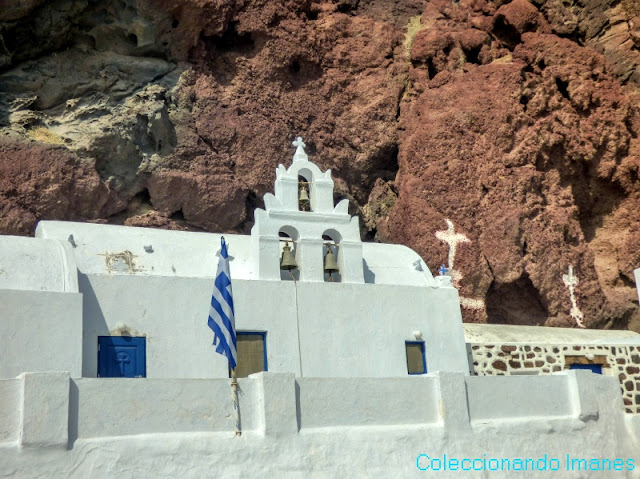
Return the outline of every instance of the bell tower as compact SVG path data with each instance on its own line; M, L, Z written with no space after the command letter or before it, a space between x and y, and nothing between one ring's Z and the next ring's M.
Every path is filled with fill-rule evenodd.
M265 209L255 209L255 223L251 231L254 268L257 279L281 280L280 259L285 243L289 241L297 266L296 276L300 281L325 282L324 258L329 247L336 256L338 270L331 275L346 283L364 283L362 249L358 218L348 215L348 200L344 199L334 206L333 197L334 182L331 177L331 169L324 172L308 159L302 138L298 137L292 144L296 147L291 166L287 169L281 164L276 168L275 194L267 193L264 197Z

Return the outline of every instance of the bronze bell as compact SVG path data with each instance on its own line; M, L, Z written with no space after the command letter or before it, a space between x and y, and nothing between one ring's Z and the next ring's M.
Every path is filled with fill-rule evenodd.
M331 244L327 244L327 251L324 258L324 271L330 274L330 277L333 272L337 272L339 270L337 262L336 257L332 251Z
M289 243L285 243L283 250L280 266L280 270L288 270L290 271L298 267L293 254L290 247L289 248Z
M310 202L309 196L308 194L307 187L303 185L300 190L299 197L299 202L302 210L308 210Z

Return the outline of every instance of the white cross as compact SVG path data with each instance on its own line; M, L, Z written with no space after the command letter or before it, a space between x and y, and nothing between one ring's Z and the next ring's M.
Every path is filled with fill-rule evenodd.
M448 260L448 267L453 273L457 244L460 243L467 243L471 241L464 235L459 233L455 233L454 225L449 219L445 219L448 226L447 230L439 231L435 233L436 237L449 245Z
M307 161L308 157L303 148L307 146L303 141L302 137L298 136L292 143L293 146L296 146L296 151L293 158L293 162L301 160Z
M445 219L447 226L447 230L439 231L434 234L440 240L448 244L449 248L448 255L449 274L455 287L459 287L459 282L463 277L462 273L454 268L455 257L458 243L468 243L471 241L464 235L456 232L453 224L449 219ZM460 303L463 308L477 310L482 310L486 307L483 300L477 299L460 297Z
M572 264L568 268L568 274L563 275L562 278L565 285L569 290L570 295L570 299L572 306L570 310L570 316L575 320L577 325L582 328L586 328L583 322L584 316L580 309L579 309L577 305L577 301L575 297L575 286L577 286L579 282L577 276L574 276Z

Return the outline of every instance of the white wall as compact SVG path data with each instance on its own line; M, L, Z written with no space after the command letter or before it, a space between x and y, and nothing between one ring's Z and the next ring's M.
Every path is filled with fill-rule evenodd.
M498 418L513 418L525 416L550 417L557 416L569 416L574 412L572 401L566 399L570 398L570 383L567 375L552 375L548 376L510 376L510 381L503 381L504 376L472 376L467 379L466 383L469 396L475 399L469 403L469 413L471 421L479 421ZM565 400L559 401L559 396Z
M62 293L46 291L24 291L0 289L0 378L12 378L25 371L54 371L67 370L75 377L81 376L82 340L82 295L77 293Z
M570 404L569 414L545 413L531 401L520 404L518 416L504 409L513 399L508 394L495 396L494 413L480 421L470 418L469 411L483 409L474 405L493 389L508 391L521 386L519 377L466 378L460 373L441 373L420 378L394 379L295 379L292 374L259 374L240 381L240 409L243 420L243 435L234 437L228 380L72 379L65 377L70 400L53 409L33 401L21 408L15 406L14 393L7 396L1 392L17 388L0 381L0 410L9 409L19 418L18 430L25 431L24 422L42 417L42 426L51 425L61 440L68 436L55 425L69 422L69 450L59 448L50 428L40 427L29 439L37 448L26 447L16 430L5 431L12 422L1 422L0 462L3 474L16 477L215 477L268 477L285 474L289 477L384 476L395 475L405 477L420 473L416 466L417 456L471 458L540 458L544 457L601 458L635 460L635 471L616 473L615 477L639 477L640 451L635 440L638 425L625 420L615 380L583 371L540 377L536 386L560 403ZM58 391L51 397L59 400L64 374L23 374L18 381L27 399L47 385ZM549 477L608 477L601 472L567 471L563 469ZM520 473L491 473L490 477L531 477L532 472ZM442 477L460 477L461 471L438 471Z
M20 418L18 412L21 406L21 382L17 379L0 379L0 443L7 442L15 442L18 438L18 434Z
M425 344L428 371L439 370L469 372L457 290L451 287L438 287L416 253L401 245L363 245L365 276L374 284L274 281L252 280L251 237L228 235L237 329L267 331L268 370L310 377L403 377L407 376L405 340L415 340L413 331L422 331ZM41 238L52 238L68 243L67 238L72 235L79 276L79 288L83 295L83 334L82 375L95 378L97 369L97 336L124 334L147 337L147 378L171 377L194 378L227 377L226 361L211 348L213 334L206 325L214 276L217 266L220 235L64 222L39 222L36 234Z
M438 370L468 372L468 366L457 292L454 288L439 288L383 285L363 285L332 283L298 283L297 288L297 300L300 322L300 340L303 362L303 377L407 377L405 341L415 340L413 331L421 331L425 342L427 369L431 372Z
M419 378L391 378L383 380L368 378L338 378L331 380L316 378L298 378L299 392L300 426L303 429L336 426L363 426L436 423L440 420L438 412L439 397L438 396L437 379L432 376L423 376Z
M127 328L132 336L146 336L147 378L227 378L228 374L226 357L216 353L212 345L213 333L207 324L213 279L124 276L80 276L80 286L84 294L84 343L82 372L84 377L95 377L97 372L97 336L121 333L116 328ZM233 285L237 330L267 330L268 369L275 372L299 372L299 366L293 282L261 282L259 288L257 282L236 280ZM248 302L242 298L252 298Z
M71 382L71 408L70 433L71 439L167 432L222 431L233 430L235 422L230 412L232 408L232 398L228 379L199 380L161 379L83 378ZM256 382L241 378L242 427L247 430L257 429L253 405L255 394Z
M431 371L441 370L469 372L455 289L361 284L319 283L296 283L289 281L259 281L233 280L233 288L237 330L267 331L267 356L269 372L291 372L304 377L407 377L405 340L414 340L413 331L422 330L426 344L427 368ZM118 328L127 328L130 335L147 337L147 378L187 378L228 377L226 358L214 352L212 345L213 332L206 326L213 280L201 278L178 278L130 275L81 275L79 281L84 297L84 324L83 377L95 377L97 368L97 336L119 333Z

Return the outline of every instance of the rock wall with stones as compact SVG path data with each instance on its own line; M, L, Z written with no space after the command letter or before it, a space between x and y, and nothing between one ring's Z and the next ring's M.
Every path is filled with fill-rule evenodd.
M640 346L584 345L513 344L477 344L471 344L472 374L479 375L547 374L569 369L571 364L597 364L602 366L603 373L619 378L623 402L627 413L640 414Z
M613 0L301 0L6 0L0 11L0 234L30 235L39 219L74 220L189 230L248 233L253 223L252 213L273 186L275 166L290 161L292 138L303 135L312 160L334 172L338 199L349 198L353 214L360 215L364 240L403 243L415 249L433 269L446 262L461 293L465 321L576 327L577 307L587 328L640 328L640 317L632 270L640 264L639 104L640 98L640 9L637 2ZM571 264L578 279L573 304L563 278Z

